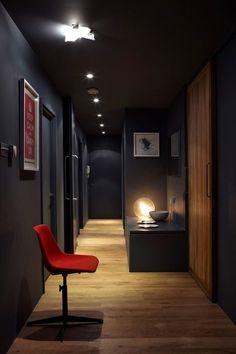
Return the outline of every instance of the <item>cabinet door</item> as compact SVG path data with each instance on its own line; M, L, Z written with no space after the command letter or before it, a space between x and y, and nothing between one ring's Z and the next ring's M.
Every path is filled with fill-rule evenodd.
M200 73L188 87L187 98L187 136L188 168L188 203L189 261L190 271L199 284L205 291L210 298L212 298L212 117L211 100L212 102L211 67L209 63Z

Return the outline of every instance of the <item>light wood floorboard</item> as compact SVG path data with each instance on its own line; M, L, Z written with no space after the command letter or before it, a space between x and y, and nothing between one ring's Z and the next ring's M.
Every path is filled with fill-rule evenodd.
M62 343L55 340L58 333L58 328L24 327L10 349L8 353L37 354L59 353L102 354L226 354L236 353L236 328L218 305L211 303L197 286L188 273L129 273L128 269L122 225L120 220L90 220L79 237L79 246L77 252L83 254L95 254L100 260L100 264L95 274L70 275L68 279L69 305L70 312L105 318L103 325L87 325L67 329ZM61 295L58 291L58 286L61 282L61 276L51 276L46 283L46 293L42 296L31 317L31 319L50 316L59 311L61 304Z

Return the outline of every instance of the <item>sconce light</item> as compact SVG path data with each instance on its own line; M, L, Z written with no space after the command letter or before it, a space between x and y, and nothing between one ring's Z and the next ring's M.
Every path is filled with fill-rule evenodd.
M149 212L155 210L155 205L152 200L148 198L143 197L138 199L137 199L134 204L133 209L135 216L143 220L146 220L150 218Z
M12 160L17 157L17 147L16 145L12 145L8 144L2 142L1 144L0 142L0 157L7 158L8 160L8 166L12 166Z

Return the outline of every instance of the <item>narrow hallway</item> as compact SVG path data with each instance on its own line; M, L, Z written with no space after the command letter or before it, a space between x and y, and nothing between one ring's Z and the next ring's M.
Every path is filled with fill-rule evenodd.
M95 274L70 275L68 278L69 310L74 313L80 312L84 315L103 317L104 321L103 325L90 325L70 328L66 330L64 342L54 341L58 333L58 328L24 327L18 337L10 348L9 353L20 353L25 354L34 353L41 354L47 353L132 354L169 354L216 353L220 354L229 353L236 353L236 330L234 325L226 316L219 306L210 302L187 273L129 273L128 270L122 224L120 220L90 220L79 237L79 246L76 253L85 254L94 254L99 258L100 264ZM46 291L34 311L32 318L38 318L48 316L61 309L61 295L58 290L58 286L61 282L61 276L51 276L46 283Z

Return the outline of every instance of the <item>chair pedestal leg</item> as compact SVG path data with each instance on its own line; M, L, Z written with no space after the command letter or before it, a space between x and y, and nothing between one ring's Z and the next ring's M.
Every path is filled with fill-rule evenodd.
M60 325L62 324L64 328L65 328L71 324L90 324L88 323L95 324L99 324L104 323L102 319L91 318L87 317L70 315L68 313L68 303L67 282L67 274L62 274L63 276L63 285L59 285L59 291L62 291L62 315L52 317L48 318L31 321L27 322L27 326L38 326L59 324Z
M62 291L62 313L63 321L64 327L66 323L68 318L68 301L67 284L67 274L63 274L63 285L61 286L59 286L59 291Z

